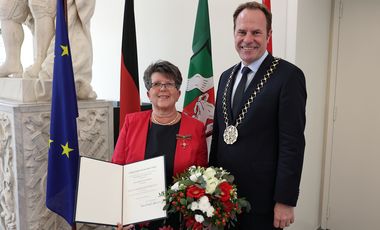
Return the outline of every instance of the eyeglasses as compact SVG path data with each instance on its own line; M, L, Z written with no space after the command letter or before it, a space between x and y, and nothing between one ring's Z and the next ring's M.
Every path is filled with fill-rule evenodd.
M163 87L167 89L172 89L176 88L176 84L171 82L165 83L157 82L153 82L152 84L152 88L159 89L161 89Z

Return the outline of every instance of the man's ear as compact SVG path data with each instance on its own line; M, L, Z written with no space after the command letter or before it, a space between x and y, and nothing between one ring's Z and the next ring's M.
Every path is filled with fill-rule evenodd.
M267 34L267 42L269 42L270 37L271 39L272 33L272 28Z

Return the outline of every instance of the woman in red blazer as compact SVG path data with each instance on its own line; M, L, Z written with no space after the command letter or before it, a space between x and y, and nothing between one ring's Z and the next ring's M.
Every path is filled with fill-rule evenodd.
M172 177L193 165L207 166L207 148L205 136L205 131L203 123L191 117L177 111L175 105L179 98L181 93L179 89L181 85L182 81L181 73L177 67L169 62L165 61L159 61L150 65L146 70L144 74L144 84L148 91L147 94L152 104L152 110L135 113L126 115L125 121L119 136L112 159L112 162L119 164L127 164L158 156L165 155L166 175L167 186L173 182ZM170 218L165 221L155 221L150 223L148 229L157 229L164 222L168 222L175 225L176 220L171 220ZM124 229L132 229L131 225ZM117 229L122 229L120 224Z

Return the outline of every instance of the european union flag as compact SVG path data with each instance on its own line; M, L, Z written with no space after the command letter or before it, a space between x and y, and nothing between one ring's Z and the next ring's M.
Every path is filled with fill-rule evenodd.
M64 11L64 0L57 0L56 32L55 43L55 53L53 79L50 132L48 162L46 205L49 209L63 217L72 226L74 222L74 212L77 182L79 155L76 118L78 117L78 111L73 69L66 22Z

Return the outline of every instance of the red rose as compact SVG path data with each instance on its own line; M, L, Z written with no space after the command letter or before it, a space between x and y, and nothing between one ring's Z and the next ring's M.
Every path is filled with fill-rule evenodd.
M192 230L202 230L203 229L203 225L201 223L197 222L195 222L192 228Z
M195 220L194 217L189 217L185 218L186 220L186 221L185 225L187 229L197 230L201 230L203 229L203 225Z
M233 188L228 182L225 181L221 183L220 182L219 187L221 191L220 198L223 202L229 200L230 198L230 193Z
M186 223L185 222L186 228L187 229L198 230L202 230L203 228L203 227L202 223L197 222L194 218L195 217L185 217Z
M197 199L201 197L205 194L205 190L194 185L190 185L192 186L189 186L186 193L187 197L189 197Z
M186 227L187 228L188 228L192 227L195 222L196 222L194 218L190 217L185 217L186 221L185 223Z
M226 212L231 212L234 206L232 202L230 200L226 200L228 201L223 202L223 207Z

